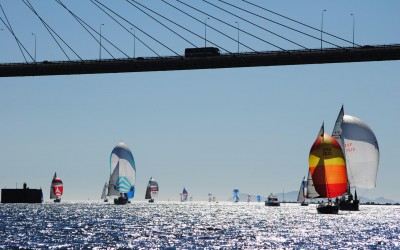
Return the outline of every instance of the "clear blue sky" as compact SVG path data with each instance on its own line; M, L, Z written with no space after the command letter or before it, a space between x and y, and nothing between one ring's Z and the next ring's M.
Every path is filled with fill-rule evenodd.
M293 191L298 189L302 178L307 172L309 151L323 120L327 131L331 131L340 108L344 103L346 113L361 118L374 130L380 146L381 154L377 188L359 193L372 199L381 196L400 201L398 178L400 174L398 164L400 111L400 61L314 65L139 73L0 78L0 186L12 188L25 182L32 188L42 187L47 199L51 180L55 171L63 179L65 188L64 200L100 199L102 186L109 175L109 156L114 146L121 140L127 143L133 153L137 166L136 200L143 200L148 179L152 176L160 182L160 200L177 200L184 185L195 200L207 200L207 193L212 192L221 200L227 200L236 186L243 193L266 195L271 192ZM324 30L352 41L352 12L355 16L355 39L358 44L387 44L400 43L400 33L396 27L400 22L400 1L281 1L277 2L251 1L318 28L321 24L321 12L324 8ZM33 31L37 37L37 60L66 60L45 29L21 1L1 1L15 32L33 56L34 45ZM98 59L100 46L69 16L52 0L30 0L37 10L84 59ZM98 29L103 22L103 35L113 41L127 53L133 54L133 38L117 26L88 1L65 2L81 17ZM130 18L141 27L181 54L190 45L147 18L123 1L101 1L107 4L111 3L123 14L130 13ZM11 35L0 22L0 62L23 62L22 57ZM158 0L148 5L190 28L200 35L204 36L204 24L193 23ZM252 20L311 48L319 48L321 41L305 38L253 17ZM239 20L240 26L289 49L298 49L295 45L280 40ZM237 48L237 43L222 38L214 31L207 29L207 38L234 52ZM241 33L240 41L259 50L276 50ZM236 37L237 30L221 25L213 18L206 22ZM141 44L136 42L136 56L155 56ZM234 25L237 19L219 12L217 16ZM210 6L198 1L186 1L203 9L213 10ZM198 46L203 46L204 40L185 34ZM168 50L153 45L161 55L173 55ZM153 44L138 30L137 36ZM264 11L259 14L279 20ZM199 19L204 20L206 16L193 12ZM242 6L249 6L239 1L231 1ZM116 57L124 57L110 48ZM103 51L103 58L111 57ZM309 32L318 37L319 32ZM168 1L179 6L176 1Z

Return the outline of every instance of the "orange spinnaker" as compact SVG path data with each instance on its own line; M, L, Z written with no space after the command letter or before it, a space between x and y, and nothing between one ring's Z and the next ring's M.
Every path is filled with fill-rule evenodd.
M321 197L332 198L342 195L347 191L348 184L345 160L341 147L337 141L331 136L325 133L321 136L318 136L313 145L310 151L309 160L309 168L316 191Z

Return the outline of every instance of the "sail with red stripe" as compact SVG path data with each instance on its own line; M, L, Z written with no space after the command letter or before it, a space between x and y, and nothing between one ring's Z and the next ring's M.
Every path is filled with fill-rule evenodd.
M327 198L332 198L337 197L343 194L347 191L348 185L345 158L341 146L333 137L324 132L324 125L322 125L321 129L314 143L311 148L309 158L309 168L315 188L320 197Z
M50 199L56 199L61 197L63 193L63 183L61 179L57 177L57 174L55 173L52 180L51 184L50 193Z

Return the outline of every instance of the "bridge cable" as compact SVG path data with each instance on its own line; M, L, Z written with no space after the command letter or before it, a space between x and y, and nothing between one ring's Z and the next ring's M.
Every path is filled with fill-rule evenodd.
M95 30L95 29L88 24L78 16L66 7L61 1L62 0L54 0L58 3L68 11L76 20L95 40L97 42L100 44L100 42L86 27L86 26L92 30L95 33L100 36L100 33ZM121 50L114 44L107 39L107 38L102 35L102 38L106 41L123 54L128 57L129 57L128 55ZM116 59L106 47L102 44L101 43L101 47L114 59Z
M69 61L71 61L70 57L68 55L61 45L54 36L53 33L71 50L74 54L82 60L79 56L63 39L46 23L40 16L36 11L32 5L29 1L30 0L21 0L39 19L57 44Z
M236 29L236 27L220 19L205 12L198 9L183 2L179 0L175 0L178 2L184 5L201 13L207 16L211 17L220 22L225 24L226 25ZM253 37L270 45L277 48L283 50L281 51L286 51L286 50L280 47L265 40L250 33L244 30L241 29L239 30L246 34Z
M34 61L33 57L31 56L27 50L20 41L15 34L10 23L4 10L0 2L0 6L4 16L8 24L8 26L5 22L0 16L0 18L3 23L11 33L16 41L21 53L22 53L23 56L26 63L28 63L28 62L23 51L21 47L21 45L26 52L31 58Z
M179 34L175 31L164 24L140 8L134 4L135 3L150 11L158 15L171 22L180 27L185 29L185 28L160 14L154 11L139 3L133 0L131 0L133 2L128 2L130 1L126 0L127 2L145 14L157 22L161 25L175 34L193 46L196 47L194 44Z
M103 9L98 4L100 3L96 3L92 0L90 1L94 4L106 14L118 24L130 34L141 43L155 54L159 57L161 56L158 54L144 42L135 34L134 34L123 25L110 15ZM118 14L114 13L115 15L119 16ZM120 18L124 20L121 16ZM94 1L98 2L96 0ZM128 57L130 58L129 55Z
M280 14L270 10L263 7L250 2L245 0L242 0L242 1L259 8L266 11L274 14L289 20L296 23L300 24L304 26L312 29L327 35L352 44L353 42L347 40L337 36L329 33L320 29L316 28L293 19ZM355 44L355 45L360 46L362 45ZM316 38L319 40L320 40L320 38ZM255 13L254 15L256 15Z
M284 37L274 32L252 22L233 13L224 9L221 7L207 1L208 0L203 0L203 2L204 2L227 13L240 19L257 27L278 37L287 41L303 48L304 49L308 49L308 48L291 40ZM217 1L219 1L231 6L232 6L247 12L247 11L241 8L225 2L220 0Z
M200 20L197 18L184 11L169 3L164 0L160 0L162 1L168 5L172 7L186 15L199 22L203 24L205 24L205 22ZM236 42L236 40L228 35L209 25L206 26L209 27L215 31ZM241 42L239 42L239 44L253 51L253 52L257 52L257 51L246 45ZM204 39L205 38L201 36L189 30L187 30L191 33L202 39ZM223 48L207 40L207 41L220 48L229 53L231 53ZM242 30L240 29L239 29L240 31ZM195 47L197 47L196 45Z
M135 28L140 31L144 34L164 47L171 51L178 56L180 56L180 55L162 43L147 33L143 30L138 27L128 20L106 6L98 1L99 0L91 0L92 2L95 1L109 11ZM122 27L129 33L133 36L137 38L137 37L119 22L103 9L96 5L97 6L106 14L116 22ZM151 48L145 43L142 40L138 39L140 42L148 48L159 57L161 56Z

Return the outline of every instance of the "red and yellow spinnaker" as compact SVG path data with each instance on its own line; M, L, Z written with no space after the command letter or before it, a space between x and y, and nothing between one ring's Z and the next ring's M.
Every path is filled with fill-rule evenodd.
M309 160L309 168L316 191L321 197L330 198L338 197L346 192L348 187L348 183L347 176L345 159L340 144L331 136L325 133L321 133L315 141L310 151Z

